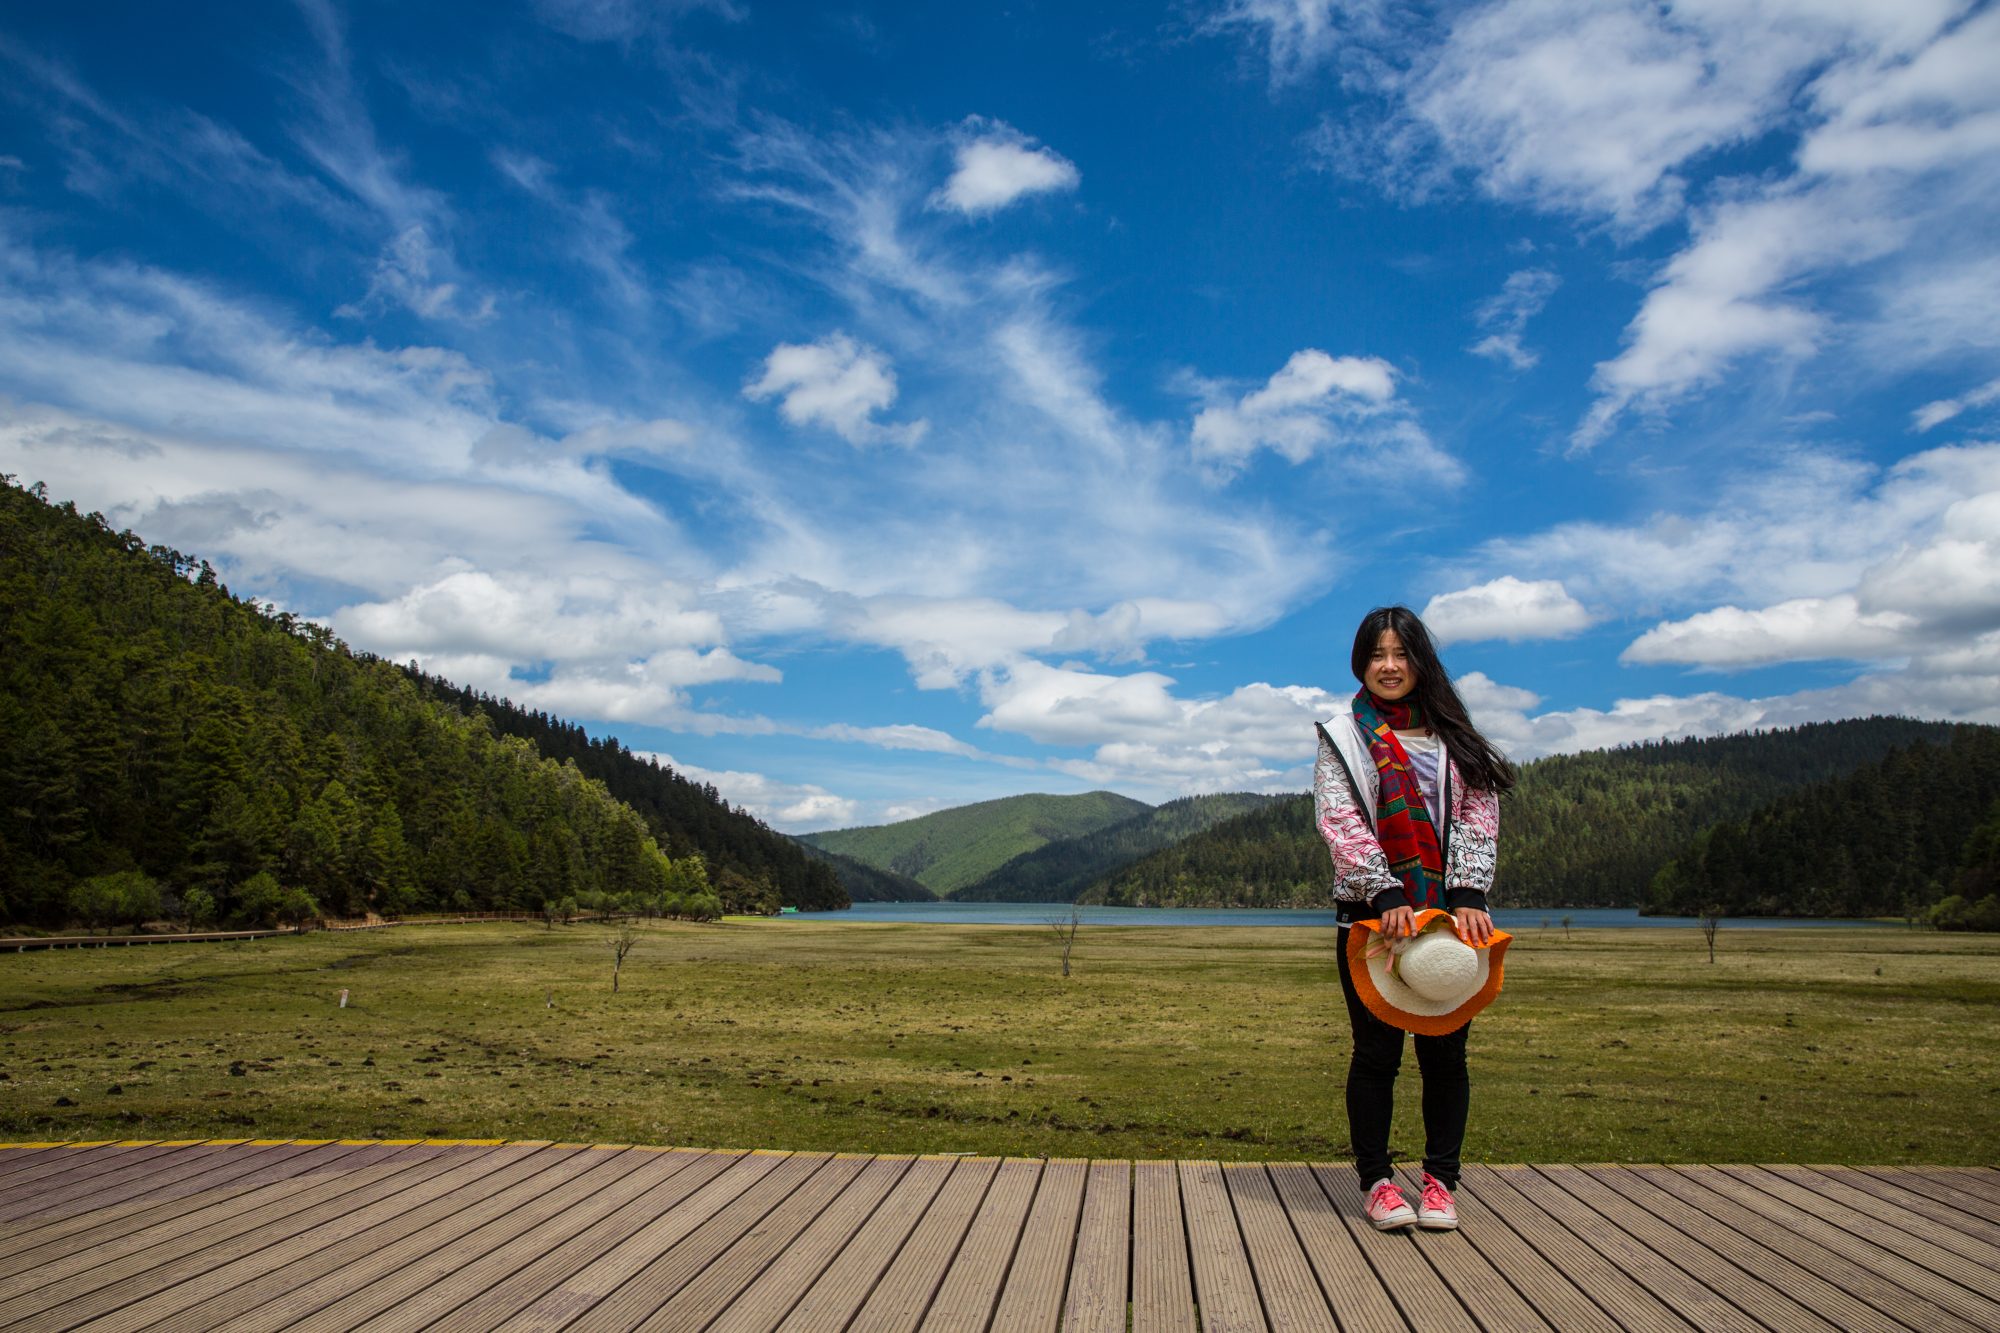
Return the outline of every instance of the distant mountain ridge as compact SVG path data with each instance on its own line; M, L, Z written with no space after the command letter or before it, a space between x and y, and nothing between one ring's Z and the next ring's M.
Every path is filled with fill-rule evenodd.
M868 864L853 857L830 851L795 836L794 841L805 857L824 863L832 868L853 902L909 902L936 901L939 896L917 881L906 876Z
M1655 874L1712 824L1748 813L1792 791L1835 780L1914 743L1944 744L1970 725L1875 717L1713 738L1660 742L1538 760L1522 767L1520 784L1503 800L1496 905L1511 907L1642 906ZM1238 816L1107 874L1085 891L1086 899L1115 905L1300 907L1330 904L1333 885L1327 850L1314 827L1311 798L1303 793Z
M1058 840L1015 857L980 879L948 895L955 901L990 902L1066 902L1075 900L1086 887L1107 872L1224 821L1285 798L1245 793L1226 793L1179 798L1115 824L1079 836Z
M1084 835L1149 811L1153 807L1106 790L1076 795L1026 794L958 807L892 824L801 834L800 841L912 879L941 896L971 884L1020 855L1056 841Z

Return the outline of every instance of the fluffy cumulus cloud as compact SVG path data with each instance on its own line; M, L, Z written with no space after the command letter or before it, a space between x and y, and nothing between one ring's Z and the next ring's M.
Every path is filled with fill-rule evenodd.
M955 150L955 171L932 199L932 206L954 210L969 217L987 216L1031 195L1076 190L1082 177L1074 164L1051 149L1034 145L1034 141L1004 123L973 117L962 126Z
M1425 606L1421 618L1441 642L1503 639L1512 642L1568 636L1586 628L1592 621L1584 606L1568 594L1560 580L1523 581L1509 574L1485 583L1435 596Z
M876 421L873 414L889 409L898 395L897 379L885 355L840 331L810 344L779 344L765 360L761 375L743 388L744 395L755 402L778 398L780 415L794 426L817 425L830 429L854 445L884 442L915 444L924 436L929 424L922 419L894 426Z
M1091 749L1089 759L1051 761L1050 767L1092 783L1114 783L1124 790L1166 795L1229 790L1294 790L1304 785L1313 750L1311 723L1344 707L1344 699L1313 687L1248 684L1217 697L1193 699L1174 694L1174 678L1153 670L1111 675L1075 666L1028 661L981 674L978 691L987 711L978 726L1020 735L1044 744Z
M854 825L864 809L862 802L838 795L814 783L786 782L752 771L710 769L677 761L671 754L639 751L635 755L673 769L690 780L712 786L722 798L780 830L794 834Z
M1293 354L1263 385L1239 395L1224 383L1196 380L1192 385L1205 403L1193 419L1190 436L1196 457L1225 473L1242 468L1257 452L1268 449L1297 464L1321 452L1346 445L1371 455L1395 449L1400 465L1427 468L1442 481L1456 481L1463 473L1457 464L1434 446L1397 394L1395 369L1379 357L1335 356L1310 347Z

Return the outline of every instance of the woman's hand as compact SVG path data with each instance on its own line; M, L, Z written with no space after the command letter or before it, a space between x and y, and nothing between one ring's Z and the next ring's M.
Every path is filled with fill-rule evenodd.
M1381 913L1381 933L1387 938L1397 938L1410 936L1415 933L1415 909L1409 906L1400 906Z
M1453 914L1458 935L1466 943L1474 947L1482 947L1489 943L1493 934L1493 924L1490 914L1483 910L1469 907L1453 909Z

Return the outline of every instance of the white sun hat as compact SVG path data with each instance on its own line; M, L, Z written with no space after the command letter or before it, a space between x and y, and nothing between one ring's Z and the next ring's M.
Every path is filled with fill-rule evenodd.
M1348 933L1350 971L1357 991L1367 1008L1385 1023L1423 1035L1444 1035L1462 1026L1489 1003L1501 989L1504 953L1512 936L1496 929L1487 945L1475 947L1458 938L1450 914L1433 908L1416 915L1416 935L1395 939L1382 934L1380 920L1356 921Z

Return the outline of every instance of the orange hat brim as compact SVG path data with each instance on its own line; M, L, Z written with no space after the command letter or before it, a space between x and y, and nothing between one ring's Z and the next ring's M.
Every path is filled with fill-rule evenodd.
M1482 947L1488 951L1488 975L1479 989L1462 1004L1442 1015L1418 1015L1395 1005L1377 989L1366 961L1367 939L1362 930L1381 932L1379 918L1351 922L1347 942L1351 979L1365 1006L1381 1021L1419 1035L1442 1036L1457 1030L1493 1001L1502 988L1504 953L1513 936L1496 928L1488 944ZM1415 926L1420 931L1437 918L1449 918L1449 913L1433 908L1418 912Z

